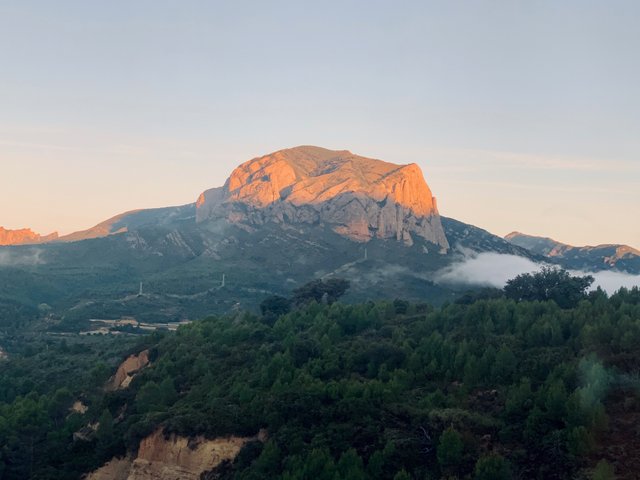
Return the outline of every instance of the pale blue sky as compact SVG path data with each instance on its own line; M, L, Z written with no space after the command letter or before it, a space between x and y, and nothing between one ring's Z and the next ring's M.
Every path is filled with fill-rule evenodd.
M258 155L301 144L325 146L400 163L418 162L438 200L441 213L504 234L515 229L578 244L620 242L640 247L640 28L640 3L631 1L495 1L491 2L327 1L58 1L0 0L0 224L10 228L28 226L42 232L83 229L123 210L192 202L203 189L222 184L234 165Z

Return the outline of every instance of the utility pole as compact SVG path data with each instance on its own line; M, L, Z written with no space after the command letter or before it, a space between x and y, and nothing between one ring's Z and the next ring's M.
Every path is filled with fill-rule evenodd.
M365 246L364 253L364 260L366 261L368 258L368 252L366 247Z
M139 292L138 296L142 296L143 294L143 282L141 282L140 281Z
M224 287L225 287L226 280L226 276L223 272L222 277L221 288Z

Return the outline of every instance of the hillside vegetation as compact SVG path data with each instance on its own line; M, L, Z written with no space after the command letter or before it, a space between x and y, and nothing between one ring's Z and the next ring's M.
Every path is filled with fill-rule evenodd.
M226 435L253 436L262 428L268 432L267 442L249 442L235 459L206 474L206 478L264 479L409 479L467 478L484 479L534 478L545 479L588 478L632 478L639 438L636 431L619 432L621 422L638 412L637 374L640 363L640 290L622 290L609 298L604 292L583 293L588 283L549 271L515 280L503 291L493 290L471 293L438 309L401 300L350 305L333 302L348 285L339 282L299 289L291 299L276 297L265 301L260 315L244 312L224 317L210 317L181 328L174 334L155 335L134 346L109 339L90 340L101 344L54 345L14 351L10 360L0 364L0 479L74 479L116 457L137 450L140 440L162 426L166 434L215 438ZM105 393L99 386L115 370L114 351L122 358L142 348L150 348L151 366L137 375L127 389ZM72 433L97 420L99 426L92 436L74 440ZM81 396L90 410L68 415L68 407ZM88 363L59 372L55 366L71 362L80 354ZM567 301L561 307L553 298L559 291ZM615 441L624 442L624 448L616 449Z

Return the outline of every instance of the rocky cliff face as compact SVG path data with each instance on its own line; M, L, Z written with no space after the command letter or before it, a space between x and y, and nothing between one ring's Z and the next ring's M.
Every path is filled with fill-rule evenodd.
M58 238L58 234L55 232L49 235L43 236L28 229L10 230L0 226L0 246L31 244L43 243L52 241Z
M251 441L266 441L266 432L262 431L253 437L238 437L234 436L222 438L208 439L201 437L189 438L172 435L165 437L163 430L159 429L141 441L136 457L115 458L99 469L89 474L86 480L194 480L200 479L202 474L215 468L226 460L233 460L245 444Z
M414 236L419 236L447 251L449 245L440 221L435 199L426 183L419 167L415 164L398 165L358 156L346 151L333 151L315 147L298 147L281 151L248 161L235 169L223 187L205 191L196 202L196 218L198 222L219 218L224 218L233 223L255 226L270 222L293 224L326 224L336 232L355 241L366 242L373 238L393 238L412 245Z
M107 390L115 390L127 388L137 373L144 368L148 366L150 362L148 350L145 350L136 355L130 355L125 361L121 363L113 377L109 381L107 385Z

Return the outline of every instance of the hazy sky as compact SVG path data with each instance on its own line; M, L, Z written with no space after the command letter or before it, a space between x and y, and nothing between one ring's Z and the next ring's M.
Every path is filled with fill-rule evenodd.
M441 213L503 235L513 230L545 235L576 244L619 242L640 246L640 1L587 1L326 1L61 1L0 0L0 225L10 228L31 227L42 233L83 229L124 210L193 202L202 190L222 184L235 165L252 157L304 143L335 148L398 163L418 162L438 200Z

